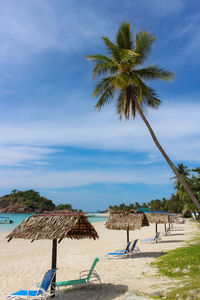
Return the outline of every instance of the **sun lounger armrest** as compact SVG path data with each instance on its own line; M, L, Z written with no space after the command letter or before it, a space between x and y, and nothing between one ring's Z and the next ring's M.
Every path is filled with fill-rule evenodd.
M37 282L36 285L37 289L38 288L41 286L41 282Z
M86 277L87 277L88 273L91 271L89 270L83 270L82 272L81 270L79 277L80 279Z
M97 272L94 270L91 275L89 281L89 282L98 281L101 283L101 279Z

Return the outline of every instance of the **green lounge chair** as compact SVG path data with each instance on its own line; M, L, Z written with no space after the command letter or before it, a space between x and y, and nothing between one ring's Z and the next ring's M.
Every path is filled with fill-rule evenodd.
M92 265L90 270L85 270L80 273L79 279L74 280L64 281L56 282L56 287L58 288L63 286L67 286L78 285L87 284L94 281L99 281L101 284L101 280L100 277L94 269L96 265L96 264L99 260L99 258L95 258L95 259Z

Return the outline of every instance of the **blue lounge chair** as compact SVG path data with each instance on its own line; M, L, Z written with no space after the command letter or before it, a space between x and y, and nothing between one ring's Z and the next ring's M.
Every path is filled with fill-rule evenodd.
M105 256L114 255L116 254L117 256L117 254L122 255L128 252L129 252L129 250L131 242L128 242L126 248L121 250L117 250L113 252L105 254L107 255Z
M79 279L66 281L56 282L56 287L58 288L64 286L69 286L78 285L87 284L94 281L99 281L101 284L101 280L100 277L94 269L96 265L99 260L99 258L95 258L95 259L92 265L90 270L85 270L80 273Z
M131 249L130 247L129 255L132 254L134 254L136 252L140 252L140 250L138 246L137 245L138 239L136 239L133 243Z
M148 242L157 243L161 240L160 236L160 232L157 232L154 238L151 238L142 240L142 242Z
M55 295L55 291L48 291L50 285L55 275L56 271L56 269L51 269L53 270L48 270L45 274L43 279L39 287L38 287L34 290L20 290L16 292L9 295L8 295L7 299L47 299L47 298L52 296Z
M133 243L131 249L130 247L130 243L128 246L128 243L126 249L125 249L122 251L121 252L117 251L109 253L106 256L106 258L124 258L135 252L133 251L140 251L138 247L136 246L138 241L138 239L136 239Z

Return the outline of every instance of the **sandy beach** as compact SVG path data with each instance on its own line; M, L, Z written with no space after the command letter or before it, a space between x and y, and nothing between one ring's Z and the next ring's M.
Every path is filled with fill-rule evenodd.
M147 295L165 288L172 283L164 278L155 277L156 269L149 266L149 263L155 260L155 258L170 250L182 246L191 236L196 227L190 222L183 224L175 224L171 234L167 236L161 235L162 239L160 243L153 244L141 243L142 239L154 237L155 233L155 225L153 224L140 230L130 231L130 240L139 239L138 245L142 253L135 254L132 258L124 259L106 259L105 254L113 250L120 249L126 246L126 232L106 229L103 222L93 224L97 231L100 238L96 241L87 239L85 240L75 240L65 239L58 245L57 276L57 281L78 279L81 270L89 269L95 257L99 257L100 261L97 263L96 270L102 279L102 284L93 284L83 287L69 288L65 291L66 295L62 299L73 300L79 299L88 300L102 299L107 300L113 299L120 300L124 299L129 295L131 291L135 291L145 295ZM0 300L5 299L7 295L20 289L28 289L33 288L37 282L41 281L46 270L51 269L51 257L52 241L48 240L40 240L32 243L28 240L16 239L8 243L5 238L7 233L0 233L0 249L1 271L0 275L1 289ZM158 224L158 231L164 232L164 225ZM58 297L53 299L59 299Z

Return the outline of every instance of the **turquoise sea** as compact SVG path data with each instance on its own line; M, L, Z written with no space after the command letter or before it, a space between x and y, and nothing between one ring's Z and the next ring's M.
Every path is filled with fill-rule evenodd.
M0 232L8 232L12 231L15 227L25 219L29 217L32 214L20 214L4 213L0 213L0 217L9 217L15 223L9 224L0 224ZM106 221L108 219L105 217L97 217L91 216L93 217L88 217L88 219L91 223L102 222Z

